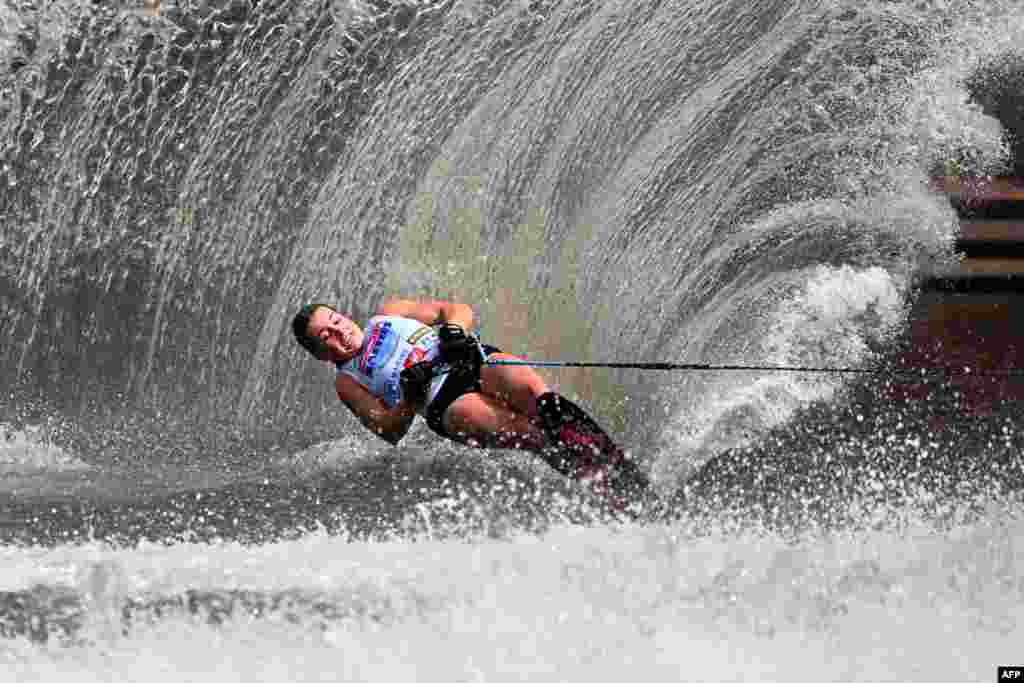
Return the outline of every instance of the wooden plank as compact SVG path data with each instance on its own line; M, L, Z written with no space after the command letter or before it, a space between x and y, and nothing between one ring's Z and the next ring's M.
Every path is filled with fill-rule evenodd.
M1009 242L1016 241L1024 242L1024 221L1014 220L985 220L981 221L971 220L962 220L960 224L960 241L991 241L996 242L1005 241Z
M956 272L935 274L925 277L920 283L921 290L926 292L930 291L950 293L1003 293L1017 295L1024 293L1024 274L1018 273L980 273L968 274Z
M975 202L990 202L997 201L1024 202L1024 178L1012 177L941 176L931 178L929 184L934 191L946 193L952 199Z
M969 275L986 274L1024 274L1024 258L1010 258L1004 257L986 258L966 257L959 263L958 273Z

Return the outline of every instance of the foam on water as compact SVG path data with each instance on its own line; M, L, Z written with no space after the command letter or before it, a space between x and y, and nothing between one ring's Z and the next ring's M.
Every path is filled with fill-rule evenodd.
M30 490L37 492L54 494L65 491L84 477L91 474L92 466L73 453L53 443L46 433L46 426L28 425L18 428L0 423L0 493Z
M764 314L768 328L746 340L750 356L759 358L767 366L861 368L905 317L905 299L891 272L875 267L860 270L847 266L838 267L816 266L794 274L794 291ZM782 372L745 372L698 378L690 382L689 396L694 397L676 414L662 434L661 459L656 465L659 480L670 482L683 480L716 453L748 444L767 430L786 421L797 409L814 401L828 400L845 381L844 374L806 374Z
M89 469L89 465L74 455L55 445L45 436L43 428L39 426L28 426L18 429L0 423L0 469L6 473L13 473L21 471L46 470L55 471Z
M114 550L97 544L41 549L1 549L3 591L41 593L41 586L80 602L80 626L41 645L22 638L0 641L0 659L18 681L149 680L489 680L614 681L626 676L648 680L879 681L986 681L1018 655L1024 616L1024 520L1019 505L991 505L985 518L940 527L909 514L878 528L783 537L764 531L725 528L697 533L686 525L567 527L503 539L361 543L316 533L295 541L252 547L233 544L150 546ZM0 623L10 628L12 610L8 601Z

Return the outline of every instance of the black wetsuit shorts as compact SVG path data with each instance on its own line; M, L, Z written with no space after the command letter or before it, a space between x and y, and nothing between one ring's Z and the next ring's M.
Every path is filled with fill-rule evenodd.
M435 398L427 407L425 416L428 427L437 434L445 438L452 438L446 431L444 425L444 414L448 407L461 396L468 393L477 393L481 391L479 372L473 368L454 368L449 374ZM486 344L481 345L485 356L501 352L499 348Z

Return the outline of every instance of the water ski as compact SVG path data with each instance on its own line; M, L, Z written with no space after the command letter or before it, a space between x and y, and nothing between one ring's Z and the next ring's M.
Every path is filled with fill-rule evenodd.
M538 397L538 414L548 437L554 445L544 459L555 469L564 475L588 483L593 491L621 509L644 496L649 486L647 478L591 417L581 408L557 393L550 392Z

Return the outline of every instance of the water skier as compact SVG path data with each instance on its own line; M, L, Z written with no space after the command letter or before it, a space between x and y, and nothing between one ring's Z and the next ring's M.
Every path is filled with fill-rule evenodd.
M587 481L595 491L620 497L646 489L646 480L636 467L582 409L548 388L543 379L530 367L487 364L500 359L518 359L495 347L481 344L466 331L472 329L475 315L469 305L442 301L391 300L382 304L364 328L324 303L305 305L293 318L293 331L299 344L317 359L334 365L336 394L365 427L393 445L403 438L418 413L424 417L431 430L444 438L469 446L523 449L537 454L563 475Z

